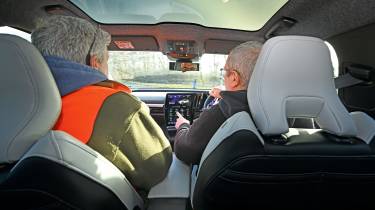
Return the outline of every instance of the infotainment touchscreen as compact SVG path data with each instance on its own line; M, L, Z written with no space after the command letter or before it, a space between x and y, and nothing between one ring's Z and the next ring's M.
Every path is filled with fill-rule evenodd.
M184 94L170 93L166 95L165 109L166 107L165 113L165 117L167 125L168 126L173 127L175 124L177 117L176 112L178 112L182 114L185 118L191 121L192 119L192 105L194 101L194 95L192 94Z
M167 95L168 105L171 106L191 106L191 100L192 96L190 95Z

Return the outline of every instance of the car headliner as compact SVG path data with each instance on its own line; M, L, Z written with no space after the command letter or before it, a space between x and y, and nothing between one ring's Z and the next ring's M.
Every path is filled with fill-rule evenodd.
M291 0L279 10L260 30L251 32L247 31L212 28L204 27L196 24L172 23L163 23L151 25L120 24L100 24L101 27L111 33L113 37L120 39L139 37L133 43L139 46L136 50L152 50L165 51L165 46L166 40L195 40L200 50L207 53L227 53L231 48L239 43L250 40L265 41L267 35L307 35L327 39L343 33L375 22L375 1L369 0L354 1L350 0L339 0L335 1L319 0ZM38 1L20 0L3 0L0 4L0 25L6 25L18 28L27 31L32 31L38 19L46 16L49 14L56 14L73 15L87 19L94 23L97 23L67 0L42 0ZM285 18L291 19L293 24L285 24L279 21ZM143 36L146 39L153 38L155 42L149 42L142 44L144 41Z

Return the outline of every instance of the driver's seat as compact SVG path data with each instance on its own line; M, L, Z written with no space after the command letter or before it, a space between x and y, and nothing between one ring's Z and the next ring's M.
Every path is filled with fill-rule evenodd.
M87 209L91 210L114 209L143 209L143 202L124 176L114 165L89 147L76 140L71 136L63 132L50 130L53 126L59 115L61 107L61 99L55 83L50 71L42 56L33 45L21 38L11 35L0 34L0 57L1 65L0 90L0 190L1 209Z
M195 210L226 209L296 209L301 210L314 209L375 209L373 192L375 188L375 158L373 150L375 131L375 122L370 116L360 112L348 113L338 97L334 86L333 71L328 48L323 41L317 38L297 36L281 36L268 40L261 51L248 88L248 97L251 116L245 112L237 113L226 121L214 135L205 149L198 168L192 172L192 205ZM287 117L297 117L314 118L322 129L288 129Z

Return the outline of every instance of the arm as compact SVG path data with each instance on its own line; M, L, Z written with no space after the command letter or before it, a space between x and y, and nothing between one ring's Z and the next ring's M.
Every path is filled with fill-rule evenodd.
M125 130L123 138L124 145L121 149L127 152L128 159L134 164L134 182L136 186L148 189L165 178L172 160L172 150L169 141L165 136L163 132L159 126L150 115L148 107L142 102L139 110L132 115L127 129Z
M191 126L186 123L181 124L177 131L175 139L174 148L176 156L181 160L189 164L198 164L200 160L202 154L206 146L211 138L217 130L225 120L223 115L218 106L213 106L211 109L205 110L201 113L199 118L195 120Z
M116 165L126 176L135 187L144 189L148 189L163 179L167 173L172 160L172 150L168 140L159 126L153 119L149 113L148 107L134 96L121 92L119 92L107 98L102 107L96 122L92 139L89 141L89 145L93 147Z

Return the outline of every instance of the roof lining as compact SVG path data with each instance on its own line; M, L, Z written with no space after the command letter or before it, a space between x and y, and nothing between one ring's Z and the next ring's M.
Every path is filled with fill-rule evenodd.
M155 25L114 25L100 24L102 28L108 31L113 35L127 35L131 36L136 35L146 36L150 35L155 37L161 49L163 48L163 42L171 37L181 40L196 40L199 45L204 49L204 42L209 39L228 40L242 42L250 40L265 41L265 35L281 18L286 17L295 19L299 22L288 29L277 32L277 35L307 35L327 39L334 36L375 22L375 14L372 10L375 6L375 1L367 0L360 1L344 0L335 0L330 1L322 0L290 0L258 31L252 32L226 29L208 28L199 25L171 23L166 23ZM48 15L44 8L53 5L60 5L68 9L75 15L86 19L93 23L98 24L82 11L67 0L41 0L37 1L21 0L2 0L0 7L0 23L27 31L31 31L35 26L36 16L42 18Z

